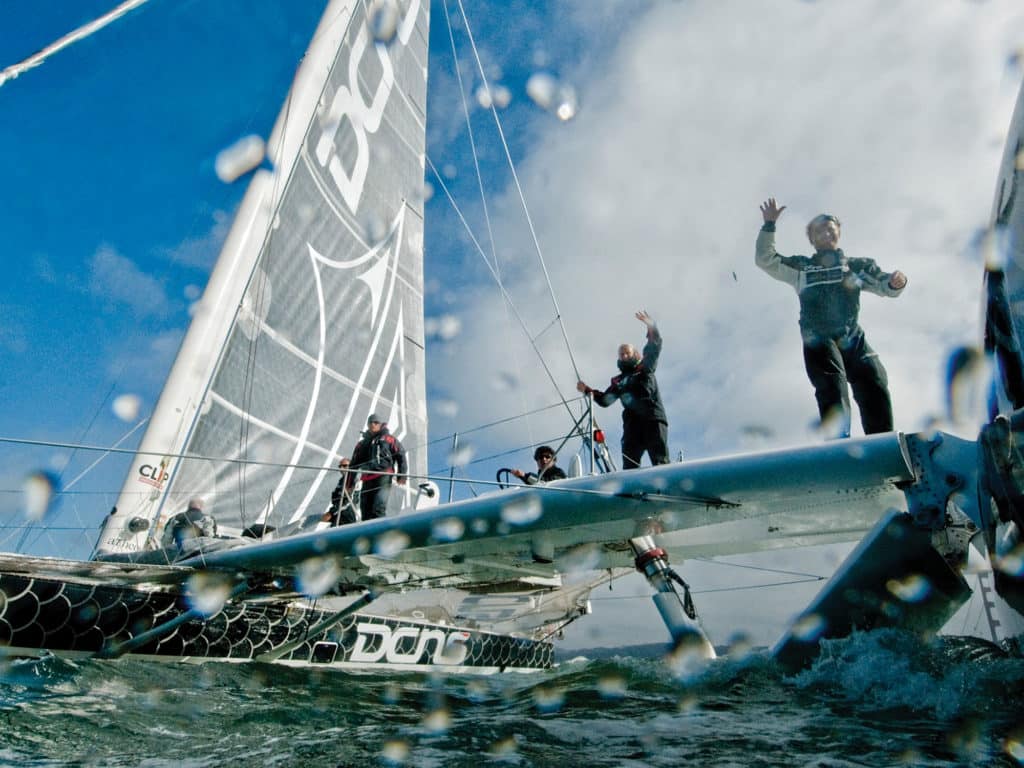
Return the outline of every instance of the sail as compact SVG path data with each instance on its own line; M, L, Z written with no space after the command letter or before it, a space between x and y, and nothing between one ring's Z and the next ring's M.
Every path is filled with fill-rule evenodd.
M272 169L255 172L117 501L98 541L96 555L126 554L158 546L163 523L199 496L224 533L259 524L281 527L326 508L336 481L338 457L350 453L370 413L380 414L408 450L411 474L424 474L426 469L422 246L428 4L420 0L382 5L338 0L329 4L295 79L268 144Z

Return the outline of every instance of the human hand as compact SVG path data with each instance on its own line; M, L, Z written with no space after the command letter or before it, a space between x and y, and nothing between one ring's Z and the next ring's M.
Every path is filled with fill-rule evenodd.
M765 223L774 222L780 217L781 213L785 210L786 206L778 206L774 198L770 198L759 206Z
M407 479L405 476L401 476L396 479L397 484L402 486L406 485L407 481Z
M582 380L577 382L576 388L578 392L582 393L586 393L589 388Z
M518 469L514 469L510 471L512 475L519 479L521 479L525 476L523 472Z
M899 290L905 287L908 281L906 275L900 271L896 270L890 275L889 284L890 289L895 290Z
M635 317L642 322L649 328L655 327L655 322L647 312L646 310L640 310L635 313Z

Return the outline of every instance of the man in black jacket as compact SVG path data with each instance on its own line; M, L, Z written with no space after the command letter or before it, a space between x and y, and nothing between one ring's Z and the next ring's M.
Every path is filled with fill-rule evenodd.
M541 445L534 451L534 459L537 464L537 473L531 472L525 473L518 469L512 470L512 474L526 484L533 485L539 482L547 482L566 478L565 472L555 463L556 457L554 449L546 445Z
M617 364L621 374L611 379L610 387L603 391L593 389L580 380L577 384L577 391L591 396L598 405L606 407L621 399L623 408L622 460L624 469L638 468L645 450L653 465L669 463L667 439L667 417L661 399L655 373L662 346L662 339L654 321L644 309L634 315L647 326L647 341L642 354L630 343L619 345Z
M886 297L898 297L908 282L901 271L886 273L871 258L848 258L838 246L841 224L835 216L822 214L812 219L807 228L808 238L816 250L813 256L783 256L777 253L774 242L776 222L785 207L777 205L773 197L760 206L764 222L757 239L755 258L756 265L774 278L790 285L797 291L800 305L800 326L806 372L813 386L822 424L838 418L837 436L848 437L850 433L850 408L847 383L851 386L858 405L865 435L893 430L892 408L886 372L876 353L868 344L859 323L860 294L862 290Z
M362 485L359 501L363 521L385 516L388 497L397 466L397 484L402 485L406 484L407 460L405 449L397 439L388 432L387 425L374 413L368 417L366 430L352 452L350 468L359 472L348 472L347 489L351 492L357 474L361 475Z

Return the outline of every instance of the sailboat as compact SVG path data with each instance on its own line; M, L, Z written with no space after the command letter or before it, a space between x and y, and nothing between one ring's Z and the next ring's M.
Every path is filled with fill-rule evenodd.
M89 561L0 555L0 638L10 654L169 660L259 661L344 668L489 672L550 667L557 630L588 613L588 595L599 585L639 569L653 586L655 603L682 657L703 660L715 655L673 561L857 540L860 544L776 648L779 657L797 663L813 655L821 640L864 628L895 625L929 632L940 627L971 592L962 574L971 545L984 551L996 570L995 590L1010 622L1024 610L1020 560L1020 456L1021 318L1014 312L1024 211L1017 192L1020 141L1024 141L1024 95L1018 103L998 188L993 225L1003 257L990 263L987 280L990 352L998 361L1004 406L975 442L943 434L892 434L620 472L604 472L442 504L427 471L423 299L423 192L428 8L417 0L402 5L385 35L365 3L334 0L323 15L268 144L272 168L254 174L141 444ZM396 437L410 447L409 480L389 517L326 529L308 523L322 512L338 478L337 461L355 442L370 413L383 414ZM166 546L167 524L197 496L218 525L216 535ZM596 452L595 430L582 418L576 428Z

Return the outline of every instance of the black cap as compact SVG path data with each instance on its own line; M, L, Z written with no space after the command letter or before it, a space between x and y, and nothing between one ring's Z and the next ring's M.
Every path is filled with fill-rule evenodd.
M375 413L371 413L367 419L367 426L374 422L379 423L384 423L382 419Z

